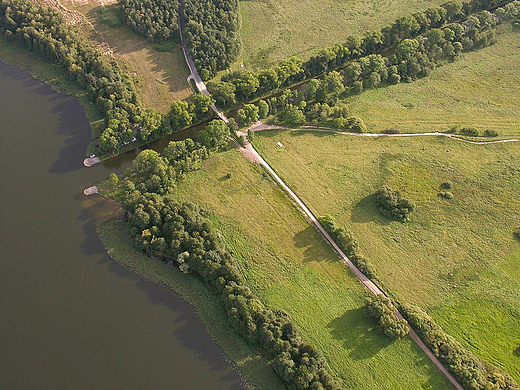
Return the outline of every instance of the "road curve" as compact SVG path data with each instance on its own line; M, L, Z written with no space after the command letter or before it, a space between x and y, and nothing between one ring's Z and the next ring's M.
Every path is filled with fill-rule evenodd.
M247 137L243 147L237 145L244 156L254 162L261 164L271 175L282 188L300 208L322 234L326 240L339 255L343 262L365 286L371 292L375 295L381 294L386 295L372 281L359 270L338 246L322 226L314 215L298 196L294 193L276 173L247 140ZM437 368L457 390L464 390L463 388L432 353L422 341L416 333L410 327L409 335L412 340L420 347ZM265 125L254 125L250 129L254 131L261 127L266 130ZM403 319L402 315L398 310L394 313L398 318ZM237 134L247 136L247 130ZM277 128L272 125L266 128Z

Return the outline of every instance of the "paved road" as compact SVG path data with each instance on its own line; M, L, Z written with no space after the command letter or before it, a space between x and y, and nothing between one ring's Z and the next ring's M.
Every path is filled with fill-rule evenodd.
M314 215L301 200L284 182L246 139L245 143L245 147L240 147L241 152L249 159L254 162L261 164L272 176L276 181L284 190L297 204L322 234L327 241L339 255L343 262L365 286L375 295L384 294L378 287L355 266L338 246L318 221ZM438 369L453 385L458 390L465 390L453 377L427 347L413 330L410 328L409 335L415 343L419 346ZM258 131L259 129L276 128L275 126L269 126L260 124L251 126L250 131ZM397 310L395 314L398 318L403 319L403 316ZM246 136L247 131L238 134Z

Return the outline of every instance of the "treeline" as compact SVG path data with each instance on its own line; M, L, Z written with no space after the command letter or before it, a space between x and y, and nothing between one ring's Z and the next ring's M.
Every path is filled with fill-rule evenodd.
M136 33L145 37L149 42L163 41L178 36L179 24L178 18L179 4L179 0L124 0L121 6L122 16L125 23Z
M401 308L409 323L433 353L454 376L457 380L465 389L470 390L498 389L503 390L517 390L520 388L508 374L487 362L479 358L469 351L456 340L448 334L429 316L420 308L410 305L404 305Z
M132 129L133 125L139 122L142 109L134 84L128 75L124 74L115 62L111 62L87 41L79 36L71 27L67 25L63 17L59 12L47 7L38 6L25 0L14 1L8 0L0 0L0 32L9 40L18 42L48 60L63 66L68 72L70 78L87 91L89 98L106 117L107 127L99 142L106 141L106 149L116 150L121 143L130 142L134 137Z
M111 178L111 186L119 188L117 197L128 216L128 226L136 247L173 265L177 265L183 272L195 274L221 298L231 325L252 347L260 349L271 362L274 370L289 389L338 389L339 385L331 376L324 357L317 349L303 341L301 335L287 313L266 307L247 287L242 276L235 266L233 256L226 247L221 235L206 217L206 211L191 203L178 203L168 191L183 174L199 167L202 160L209 155L206 148L189 140L169 143L162 156L151 150L144 151L134 161L132 170L127 172L122 182L117 178Z
M183 14L185 23L183 32L190 55L202 79L206 81L215 76L217 71L227 69L237 58L241 48L241 41L238 34L240 26L238 10L238 0L184 0Z
M116 153L125 145L136 140L146 142L162 137L180 129L210 117L211 113L209 106L212 102L211 97L201 94L193 96L190 102L174 100L168 113L164 115L153 109L144 110L138 97L137 91L130 77L122 71L115 61L111 61L87 40L76 33L73 27L67 25L61 13L49 7L38 6L26 0L0 0L0 31L8 40L19 43L49 61L64 67L71 80L86 91L89 99L105 117L105 128L99 136L96 154Z
M346 44L322 49L318 55L305 62L294 57L281 62L273 68L255 72L232 72L223 76L221 82L208 83L208 88L213 95L218 106L226 108L232 106L238 102L245 102L270 92L322 74L349 64L345 70L338 72L338 78L343 87L334 82L334 94L327 94L327 86L317 79L316 101L320 103L328 102L326 98L336 101L340 97L384 84L395 84L401 81L410 81L427 76L436 64L443 60L452 60L462 52L484 47L495 41L493 26L520 14L520 1L514 1L497 10L492 14L485 10L459 23L457 21L462 17L495 5L499 3L495 0L466 3L451 1L440 6L396 20L391 26L384 28L380 31L367 33L363 39L352 36L348 37ZM394 53L386 58L377 53L392 47L396 48Z

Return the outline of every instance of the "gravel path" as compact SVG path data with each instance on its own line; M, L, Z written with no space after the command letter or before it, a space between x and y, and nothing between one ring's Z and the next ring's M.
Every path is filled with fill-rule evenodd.
M326 240L338 254L343 262L365 286L373 295L384 294L377 286L356 267L338 246L326 231L306 205L301 200L285 183L259 154L246 139L244 148L235 141L241 152L248 159L263 166L290 197L300 208L322 234ZM415 343L419 346L438 369L453 385L458 390L464 390L463 388L432 353L413 330L409 328L409 335ZM256 131L271 129L281 129L282 127L259 124L255 124L249 130ZM396 311L395 314L399 319L404 319L400 312ZM247 136L247 130L236 134Z

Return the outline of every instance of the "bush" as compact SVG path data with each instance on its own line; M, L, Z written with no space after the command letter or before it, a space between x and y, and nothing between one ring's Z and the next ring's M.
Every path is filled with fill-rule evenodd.
M484 135L488 137L495 137L499 135L498 131L494 130L485 130Z
M395 191L386 185L376 192L376 204L380 212L385 216L396 219L402 222L408 221L411 213L415 210L415 203L409 197L403 197L399 191Z
M469 351L438 325L434 321L428 314L418 307L410 305L404 305L401 308L410 325L433 353L454 376L461 385L466 389L483 389L514 390L519 388L513 379L505 372L487 362L480 359Z
M395 314L396 310L390 299L381 294L379 294L365 299L365 315L377 321L376 330L377 331L393 339L398 339L408 335L409 329L407 323L404 319L399 319Z
M513 232L513 236L514 234L515 238L520 239L520 227L516 228Z
M460 130L460 133L467 136L471 136L475 137L479 136L479 132L477 129L469 127L465 127Z
M440 186L442 189L451 189L453 185L453 183L452 182L448 180L448 181L442 183Z

